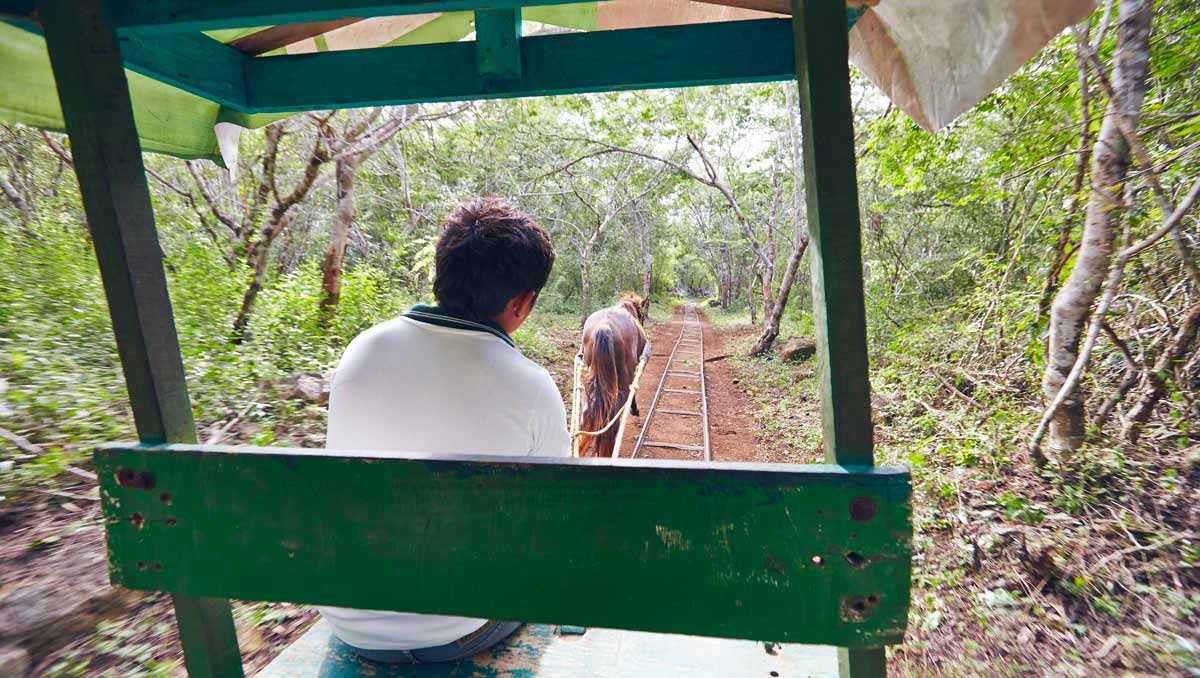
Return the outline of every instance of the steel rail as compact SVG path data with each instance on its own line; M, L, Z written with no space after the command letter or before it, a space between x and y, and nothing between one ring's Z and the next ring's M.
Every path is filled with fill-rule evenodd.
M693 306L689 304L686 308L683 326L664 367L657 390L630 456L635 459L644 447L650 446L689 451L702 451L705 461L712 461L709 427L704 359L703 327ZM659 442L648 442L647 438L656 413L685 416L700 416L703 433L703 446ZM678 393L691 393L700 396L700 412L666 409L658 409L663 392ZM673 369L674 360L681 354L680 348L685 345L690 346L695 345L695 349L687 348L682 352L698 355L698 369L694 374ZM672 376L686 376L700 381L700 390L666 388L667 379ZM698 336L689 336L690 331L698 332Z
M702 412L702 419L705 461L712 462L710 441L709 422L706 389L705 364L703 326L696 315L694 306L689 306L689 310L696 319L696 325L699 329L699 342L700 346L698 363L699 369Z

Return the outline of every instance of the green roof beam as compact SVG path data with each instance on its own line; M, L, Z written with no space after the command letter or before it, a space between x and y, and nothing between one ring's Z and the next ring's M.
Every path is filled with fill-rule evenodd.
M241 112L247 112L245 77L245 63L250 57L201 33L173 35L169 40L158 39L136 32L131 32L118 39L119 48L125 67L132 71ZM30 21L13 20L6 23L35 35L43 35L42 26Z
M174 34L167 39L137 32L124 35L120 40L120 48L127 67L134 71L239 111L246 111L245 63L250 57L201 33Z
M248 60L246 76L249 109L253 112L281 112L434 102L553 95L593 92L784 80L796 76L791 19L759 20L529 37L521 40L521 76L504 80L482 77L477 71L475 44L465 42L272 57Z
M110 7L113 20L117 27L170 32L207 30L253 26L306 23L352 17L362 18L426 13L481 10L511 10L526 6L569 4L578 0L294 0L290 2L275 0L212 0L205 2L190 0L112 0ZM9 3L24 4L23 0L0 0Z

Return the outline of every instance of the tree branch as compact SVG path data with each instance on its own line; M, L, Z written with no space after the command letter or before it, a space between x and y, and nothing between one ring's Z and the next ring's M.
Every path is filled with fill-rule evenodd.
M1089 360L1098 335L1120 285L1126 265L1130 258L1143 251L1174 228L1192 206L1200 193L1200 180L1198 180L1185 199L1154 234L1138 243L1120 251L1111 267L1104 293L1090 323L1086 339L1067 378L1046 410L1031 441L1030 450L1035 457L1042 455L1040 444L1052 419L1068 396L1075 391Z

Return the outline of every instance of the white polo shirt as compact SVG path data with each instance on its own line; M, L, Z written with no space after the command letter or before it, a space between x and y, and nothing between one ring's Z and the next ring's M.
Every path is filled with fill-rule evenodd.
M327 448L405 452L566 457L571 454L564 405L550 373L523 356L499 328L454 319L435 308L418 306L402 317L380 324L358 336L348 347L334 375L329 405ZM325 607L318 608L337 636L354 647L375 650L408 650L445 645L477 630L485 623L484 619ZM397 580L396 587L412 584Z

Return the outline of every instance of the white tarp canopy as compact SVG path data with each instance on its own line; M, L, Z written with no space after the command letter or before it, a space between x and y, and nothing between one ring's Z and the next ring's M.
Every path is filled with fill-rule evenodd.
M848 0L848 20L856 21L850 33L850 59L902 110L928 131L940 129L983 99L1064 28L1089 16L1097 0ZM207 35L247 54L269 59L272 55L460 41L472 37L474 12L465 11L358 19L348 18L316 23L209 31ZM184 157L204 157L232 164L239 127L259 127L279 118L279 114L246 115L132 71L127 71L142 148ZM525 34L568 31L594 31L779 17L790 13L790 0L610 0L525 7L522 12ZM41 34L0 20L0 114L0 118L50 129L64 129L54 80Z
M850 60L902 110L926 130L938 130L983 99L1063 29L1086 18L1096 7L1096 0L850 0L847 8L864 10L850 34ZM576 30L605 30L777 17L789 10L789 0L610 0L603 2L526 9L525 18L544 24ZM455 23L448 14L424 14L361 20L283 47L287 53L367 48L406 43L424 30L433 41L462 39L471 31L469 17ZM751 7L781 12L757 11Z

